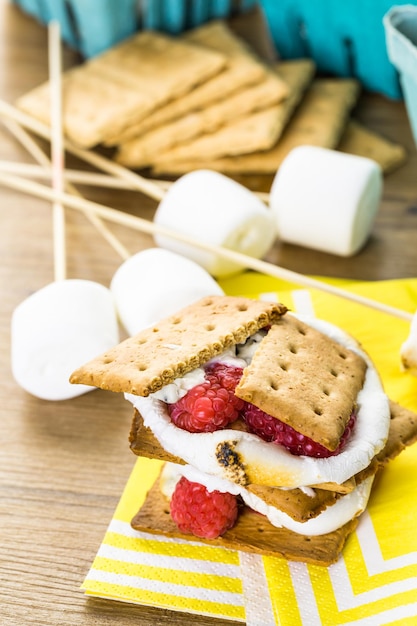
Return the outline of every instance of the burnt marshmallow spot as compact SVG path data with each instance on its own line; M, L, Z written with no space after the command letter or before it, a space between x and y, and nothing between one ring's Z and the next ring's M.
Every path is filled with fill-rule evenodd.
M240 456L236 451L234 447L237 443L237 441L230 442L226 441L218 444L216 448L216 456L218 463L224 467L226 471L226 476L235 483L244 486L249 483L248 482L242 461L241 461Z

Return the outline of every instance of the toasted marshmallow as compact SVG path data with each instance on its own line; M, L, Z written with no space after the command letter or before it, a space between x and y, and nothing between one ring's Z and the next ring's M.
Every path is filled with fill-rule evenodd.
M408 371L412 374L417 376L417 314L415 314L412 320L410 327L409 335L400 348L400 352L401 364L404 371Z
M70 384L69 377L74 370L87 360L117 344L119 340L117 317L111 292L103 286L92 281L75 279L54 282L36 292L21 303L13 312L11 323L11 364L13 376L18 384L29 393L39 398L47 400L63 400L75 397L92 390L91 386Z
M113 294L118 314L121 322L129 334L133 335L163 318L205 296L214 295L224 295L223 291L219 285L207 271L195 262L171 251L160 248L150 248L134 255L122 264L115 273L110 284L110 289Z
M191 433L177 427L171 420L164 403L151 397L144 398L130 394L125 396L142 415L145 426L149 427L164 449L204 473L234 482L243 486L249 483L291 488L333 483L341 484L368 466L373 458L384 446L388 435L390 419L389 403L376 370L368 356L351 336L329 323L313 318L309 319L303 318L305 322L330 336L334 340L361 355L367 365L364 385L357 398L358 406L356 424L352 436L340 454L326 458L317 458L293 455L282 446L266 442L251 433L230 429L221 430L209 433ZM234 463L225 463L225 457L235 459Z
M312 536L326 534L338 529L352 519L360 515L366 509L374 477L369 477L361 483L351 492L338 499L315 517L303 522L296 521L287 514L276 507L266 504L263 500L246 489L228 480L222 479L205 474L188 465L183 466L170 463L166 463L161 474L161 490L167 498L171 497L177 482L183 475L190 481L204 485L210 492L215 491L240 496L245 504L253 510L266 516L273 526L287 529L302 535Z
M181 177L170 187L155 213L154 219L155 223L211 245L220 246L257 258L263 257L274 242L276 235L275 221L271 212L257 196L243 186L229 178L216 172L207 170L196 170ZM206 269L211 275L220 277L238 272L243 268L237 263L173 239L158 234L154 237L158 245L188 257Z

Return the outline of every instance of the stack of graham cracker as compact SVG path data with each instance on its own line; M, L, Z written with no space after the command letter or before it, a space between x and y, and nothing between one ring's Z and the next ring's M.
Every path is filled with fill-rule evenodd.
M89 148L99 144L116 147L115 158L119 163L135 169L150 168L152 174L179 175L195 169L208 168L228 174L274 174L289 151L298 145L307 144L335 149L372 158L387 172L402 163L405 157L403 148L380 137L348 118L360 94L360 84L354 79L316 78L314 62L307 59L269 63L259 57L252 48L223 21L216 20L176 37L149 31L141 32L102 54L65 73L63 82L64 128L67 137L83 147ZM20 108L45 122L49 123L49 84L44 84L20 98L17 104Z

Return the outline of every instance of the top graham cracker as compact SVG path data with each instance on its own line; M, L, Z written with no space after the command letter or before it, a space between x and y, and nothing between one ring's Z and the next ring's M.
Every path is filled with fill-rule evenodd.
M238 397L253 404L330 450L335 450L350 418L358 393L363 385L366 368L366 363L362 357L334 341L326 335L306 324L291 314L281 319L271 328L258 347L250 365L245 368L241 379L235 391Z
M157 391L177 378L198 367L237 343L242 343L259 329L277 322L288 309L282 304L229 296L210 296L202 299L184 308L177 313L142 331L76 370L69 379L72 383L90 385L115 392L121 392L144 396Z

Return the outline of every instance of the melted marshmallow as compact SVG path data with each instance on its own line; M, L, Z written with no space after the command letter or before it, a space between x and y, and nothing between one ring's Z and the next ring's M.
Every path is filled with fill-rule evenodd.
M378 374L367 354L360 349L356 341L349 335L335 326L322 320L302 317L304 321L346 347L358 353L367 363L364 385L357 398L358 409L356 424L351 438L340 454L326 458L317 458L293 455L282 446L266 442L254 434L228 429L207 433L190 433L173 425L164 403L154 398L143 398L126 393L126 398L136 407L143 417L145 426L150 428L163 448L168 452L183 459L188 464L205 473L221 478L242 482L242 472L233 473L233 468L223 464L218 457L219 447L229 446L238 457L248 482L291 488L323 484L329 482L341 484L368 466L371 460L384 446L388 435L390 416L389 404Z
M400 350L401 366L404 371L408 371L412 374L417 376L417 312L413 317L410 327L409 335L401 346Z
M343 496L315 517L304 522L297 522L288 515L274 506L266 504L263 500L246 489L226 480L204 474L190 466L181 466L166 462L161 477L161 489L165 496L170 498L180 477L185 476L188 480L202 484L211 492L215 490L241 496L245 504L254 510L266 516L272 525L279 528L284 528L303 535L320 535L335 531L353 518L358 517L365 509L369 498L374 476L370 477L357 486L352 492Z
M149 396L155 399L160 400L168 404L173 404L186 395L187 392L194 387L204 382L205 378L205 372L203 368L197 368L178 378L171 383L166 385L158 391ZM254 353L260 342L265 335L267 331L260 330L252 336L243 344L238 344L212 359L206 364L208 365L213 362L218 362L239 368L245 368L251 361Z

